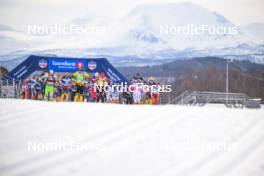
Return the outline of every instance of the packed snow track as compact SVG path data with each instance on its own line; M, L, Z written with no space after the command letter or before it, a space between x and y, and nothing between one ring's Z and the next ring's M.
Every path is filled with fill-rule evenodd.
M264 176L264 109L251 110L247 109L229 109L222 105L210 105L202 107L193 107L169 105L168 106L122 105L86 103L59 103L22 100L0 99L0 176L7 176L55 176L59 175L64 176L70 175L81 176L169 176Z

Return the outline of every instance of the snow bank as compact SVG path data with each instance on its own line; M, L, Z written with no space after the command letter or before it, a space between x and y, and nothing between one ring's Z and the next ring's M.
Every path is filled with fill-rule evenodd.
M87 175L106 176L104 175L125 176L185 175L206 176L241 175L264 175L264 126L264 109L255 110L241 109L227 109L223 105L200 107L168 106L133 106L105 104L57 103L19 100L0 99L0 175Z

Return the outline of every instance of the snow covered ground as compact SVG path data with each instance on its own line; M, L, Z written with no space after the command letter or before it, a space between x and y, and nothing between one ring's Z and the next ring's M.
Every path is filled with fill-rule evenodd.
M228 109L221 105L199 107L167 106L133 106L102 104L60 103L55 103L21 100L0 99L0 176L13 175L25 176L34 175L57 175L104 176L108 175L119 176L161 176L174 175L185 176L189 175L200 176L252 176L264 176L264 109L253 110L245 109Z

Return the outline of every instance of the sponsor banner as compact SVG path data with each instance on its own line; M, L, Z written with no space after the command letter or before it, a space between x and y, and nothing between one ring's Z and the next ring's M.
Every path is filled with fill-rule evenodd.
M20 79L24 77L22 76L28 72L28 68L24 65L23 66L22 65L20 69L18 69L14 74L13 72L13 77L16 79Z
M87 66L89 70L93 71L94 70L97 68L97 65L95 61L90 61L89 63L88 61L88 66Z
M105 59L103 58L91 59L67 58L46 57L36 56L32 56L34 55L30 56L10 72L9 71L8 76L12 77L18 80L26 79L26 78L32 74L37 71L52 70L56 72L74 72L82 70L88 72L88 73L105 72L105 73L109 78L115 82L125 82L126 78L117 70Z
M55 59L51 58L50 60L49 58L49 70L51 70L61 72L72 72L81 70L85 70L86 60L67 59Z
M119 82L121 81L121 79L117 74L116 75L112 69L108 68L106 72L106 74L111 80Z
M39 60L38 64L40 68L45 69L43 68L47 68L48 64L47 60L46 59L43 59Z

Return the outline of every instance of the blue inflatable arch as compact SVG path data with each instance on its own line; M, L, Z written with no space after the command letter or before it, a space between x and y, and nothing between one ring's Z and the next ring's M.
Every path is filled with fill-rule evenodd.
M24 61L11 71L8 75L11 77L15 78L17 80L21 80L25 79L33 73L37 71L53 70L55 72L73 72L81 70L79 69L81 68L88 73L103 72L112 80L116 82L126 82L127 80L120 72L109 63L107 59L103 58L71 58L55 57L51 57L39 56L31 55Z

